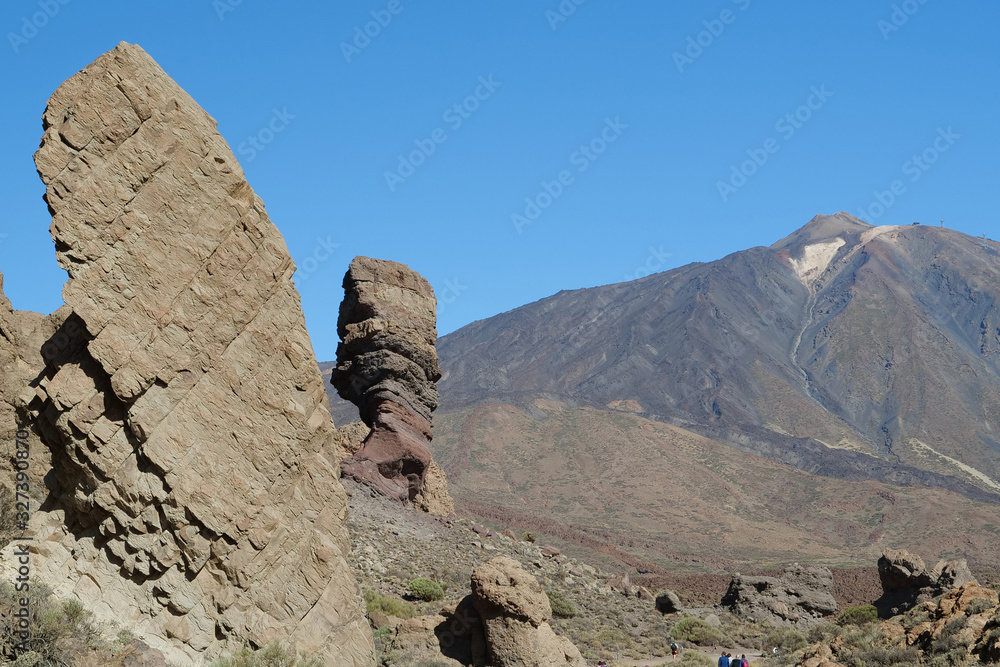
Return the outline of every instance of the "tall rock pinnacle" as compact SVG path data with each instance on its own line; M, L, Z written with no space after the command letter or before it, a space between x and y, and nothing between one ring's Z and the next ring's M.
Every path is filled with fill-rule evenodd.
M443 481L443 474L434 466L428 444L432 440L431 415L438 402L436 383L441 377L436 351L436 301L430 283L403 264L357 256L352 262L344 279L345 298L340 308L338 330L341 340L332 381L341 397L359 406L362 420L373 429L356 453L341 462L344 474L373 487L383 494L404 503L433 504L425 487L429 475ZM451 501L444 490L446 508L437 507L438 514L450 511Z
M372 635L347 560L351 547L344 523L347 509L323 386L292 277L295 268L281 237L213 121L140 47L123 43L65 82L53 95L43 116L45 135L35 158L53 217L51 229L60 265L70 274L62 294L72 312L52 341L44 375L21 407L53 452L55 486L51 511L36 513L37 575L58 590L76 595L100 617L117 621L180 664L199 664L247 642L259 646L278 639L338 667L374 666Z

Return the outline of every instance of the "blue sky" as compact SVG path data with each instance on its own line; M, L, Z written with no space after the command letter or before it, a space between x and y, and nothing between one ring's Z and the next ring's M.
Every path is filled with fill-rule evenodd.
M402 261L428 277L439 296L441 333L566 289L606 284L775 242L820 213L846 210L875 224L936 223L995 239L1000 147L1000 42L996 38L1000 7L994 0L949 3L939 0L810 2L527 0L360 0L282 5L254 0L181 0L169 3L66 0L6 0L0 10L0 64L5 90L0 116L6 139L0 149L0 270L15 308L49 312L58 307L65 273L56 265L41 184L30 159L41 137L40 117L46 100L60 83L121 40L139 44L216 119L299 266L297 279L317 357L334 359L342 277L351 258L360 254Z

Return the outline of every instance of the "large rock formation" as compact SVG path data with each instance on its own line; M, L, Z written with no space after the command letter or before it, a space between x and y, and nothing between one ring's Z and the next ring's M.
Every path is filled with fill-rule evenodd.
M389 651L398 656L402 664L438 664L456 667L471 665L478 667L585 667L587 663L571 641L555 634L548 622L552 615L549 599L539 582L514 559L504 556L498 556L474 569L471 579L472 593L455 605L448 605L436 614L405 620L384 618L388 626L387 646Z
M972 574L965 559L939 560L932 569L928 569L920 556L905 550L885 549L877 564L883 591L883 595L874 603L882 617L888 617L896 614L946 591L959 588L968 583L975 583L975 578Z
M344 278L345 298L340 307L338 330L341 339L331 380L341 397L358 405L362 419L372 430L355 452L341 462L343 473L404 504L412 503L434 513L447 514L453 510L443 473L433 462L428 445L432 438L431 414L438 404L437 382L441 376L436 351L436 300L431 286L422 276L399 263L356 256Z
M549 600L541 585L512 558L499 556L476 568L472 576L472 589L473 603L481 618L485 633L489 656L493 667L553 667L559 665L581 667L586 664L577 648L567 639L556 635L548 623L552 613Z
M837 611L837 604L832 594L833 576L829 569L819 566L804 567L797 565L784 573L780 578L743 576L736 574L721 602L739 616L777 625L806 627Z
M22 415L33 422L54 454L51 497L32 521L38 547L32 573L62 594L74 594L100 618L117 621L181 664L196 664L247 642L258 645L281 639L297 651L315 652L328 666L374 666L374 648L357 587L346 561L351 547L344 525L348 503L340 482L333 426L292 276L295 269L285 245L213 121L140 47L123 43L61 85L43 115L45 134L34 160L46 188L58 261L70 274L62 295L72 312L49 344L44 375L23 398Z

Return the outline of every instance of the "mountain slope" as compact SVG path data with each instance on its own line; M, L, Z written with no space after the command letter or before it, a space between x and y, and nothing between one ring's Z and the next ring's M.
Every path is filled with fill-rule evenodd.
M640 416L537 399L529 412L508 404L490 403L442 416L436 424L435 455L448 472L450 490L460 510L502 527L536 531L566 549L586 551L589 559L605 558L644 572L658 574L678 570L730 571L781 566L796 561L820 561L832 566L869 566L886 547L904 547L918 553L967 557L979 571L995 572L999 565L997 508L936 487L895 487L876 481L848 481L813 475L751 455L670 424L648 420ZM962 517L962 528L956 528L955 516Z
M945 487L977 500L1000 501L1000 446L990 418L1000 409L1000 312L1000 245L949 230L923 226L873 227L842 213L818 218L769 248L755 247L707 264L694 264L627 283L565 292L466 327L440 339L442 413L466 410L488 401L510 403L542 418L532 401L541 396L576 405L628 409L655 420L670 422L754 453L825 476Z

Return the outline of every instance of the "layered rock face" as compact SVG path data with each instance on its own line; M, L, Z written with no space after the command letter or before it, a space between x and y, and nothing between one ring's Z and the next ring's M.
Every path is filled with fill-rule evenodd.
M314 652L328 665L356 667L375 665L373 642L358 590L347 563L350 545L344 524L348 504L340 483L334 431L292 275L295 269L285 245L212 120L141 48L123 43L62 84L50 100L43 117L45 134L35 160L46 190L58 260L70 275L62 296L72 311L50 343L44 375L21 405L53 452L55 475L51 511L37 513L33 525L40 546L34 572L59 592L75 594L102 619L117 620L180 664L198 664L246 642L286 641L296 651Z
M557 665L580 667L587 664L576 647L567 639L556 635L548 623L552 613L548 598L538 581L521 567L520 563L506 556L499 556L476 568L472 576L473 605L481 617L492 667L553 667Z
M783 573L782 578L766 577L735 576L721 602L740 616L777 625L806 627L837 611L837 604L832 594L833 576L829 569L817 566L809 567L797 566Z
M433 513L446 514L453 510L443 473L434 463L428 446L432 438L431 414L438 404L437 382L441 376L436 350L436 301L431 286L422 276L400 263L357 256L352 262L344 279L345 297L339 312L338 331L341 339L331 380L341 397L357 404L363 421L372 429L359 448L341 463L343 473L404 504L412 503Z

